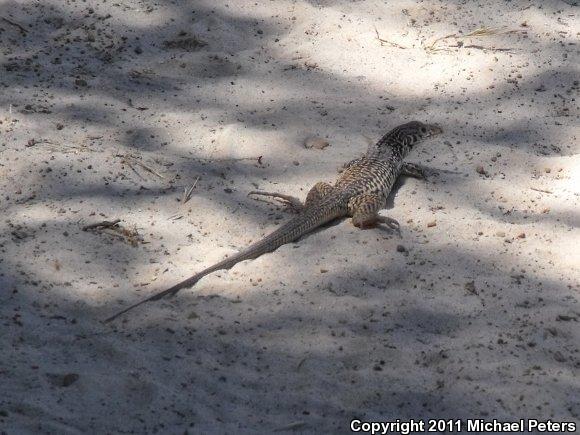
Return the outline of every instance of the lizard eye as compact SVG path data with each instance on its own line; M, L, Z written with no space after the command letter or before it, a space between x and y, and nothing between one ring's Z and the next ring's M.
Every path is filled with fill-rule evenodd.
M421 127L421 131L422 133L426 133L427 131L427 129L425 127Z

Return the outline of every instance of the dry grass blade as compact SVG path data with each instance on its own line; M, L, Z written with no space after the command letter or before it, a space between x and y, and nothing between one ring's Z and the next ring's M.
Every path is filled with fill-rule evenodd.
M146 171L162 179L166 179L163 175L156 171L152 168L146 165L142 162L135 156L128 154L117 154L114 156L122 159L121 163L126 164L140 177L143 178L138 172L135 168L135 166L139 166Z
M553 194L553 192L549 190L542 189L533 187L530 187L530 189L538 192L549 194Z
M456 33L437 38L430 44L424 47L426 51L430 52L439 51L448 51L450 47L436 47L439 42L449 39L453 39L458 41L470 38L478 38L496 35L513 33L517 31L513 30L506 30L502 28L493 28L484 26L466 34L456 34ZM469 48L475 48L487 50L506 51L510 49L499 49L476 46L469 46ZM452 48L461 48L464 44L459 44Z
M135 168L129 160L123 159L121 163L127 165L140 179L145 180L145 179Z
M23 35L26 35L28 31L23 26L16 22L5 17L0 17L0 19L9 24L13 26L18 28Z
M484 25L484 27L477 29L476 30L465 35L463 36L466 37L474 37L489 36L498 34L506 32L501 29L485 27Z
M188 202L191 198L192 193L200 177L198 176L192 185L188 188L184 187L184 194L181 202L184 204Z
M381 44L382 47L385 44L387 44L397 48L403 49L407 49L407 47L401 45L391 41L381 38L379 34L378 29L375 27L376 38Z
M165 178L164 176L153 169L147 166L143 163L139 161L135 161L138 165L148 172L162 179L166 179Z

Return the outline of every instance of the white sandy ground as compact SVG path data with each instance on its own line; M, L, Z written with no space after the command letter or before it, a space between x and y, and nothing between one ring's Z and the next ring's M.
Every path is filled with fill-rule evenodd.
M470 418L580 420L580 162L578 9L559 0L301 1L18 0L1 2L0 39L0 213L0 433L267 433L279 431L348 433L349 419ZM110 314L205 267L268 233L290 215L280 207L245 196L252 190L280 191L302 197L316 181L335 179L337 166L355 157L390 128L413 119L441 124L446 134L419 147L409 159L431 168L429 181L404 180L383 213L401 222L401 235L380 229L359 231L347 219L260 258L206 278L172 300L149 304L108 326L99 322ZM82 231L83 225L114 218L143 239L136 246L106 231ZM512 32L473 38L434 40L450 34L466 34L484 26ZM324 150L304 149L303 140L313 134L327 139L332 145ZM196 36L207 45L176 48L163 42ZM183 188L196 183L190 201L182 205Z

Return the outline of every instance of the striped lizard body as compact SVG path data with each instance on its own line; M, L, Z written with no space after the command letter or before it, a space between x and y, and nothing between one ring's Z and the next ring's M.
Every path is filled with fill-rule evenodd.
M377 213L385 207L386 201L399 175L421 176L420 171L416 166L404 162L404 158L418 142L442 133L441 127L414 121L395 128L386 134L375 144L370 146L366 154L344 165L344 170L333 186L324 182L317 183L309 192L299 214L267 236L243 250L203 270L166 290L157 293L119 312L104 321L109 322L130 310L145 303L158 300L176 294L179 290L191 287L205 276L218 270L229 269L241 261L255 258L272 251L285 244L294 241L327 223L341 217L352 216L352 223L359 228L369 228L383 222L392 228L398 228L398 223L390 218L381 216ZM265 195L286 198L286 195L265 193Z

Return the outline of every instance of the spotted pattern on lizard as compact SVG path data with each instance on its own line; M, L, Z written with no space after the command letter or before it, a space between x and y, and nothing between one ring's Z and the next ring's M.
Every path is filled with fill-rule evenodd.
M340 217L352 216L352 222L356 227L367 228L383 223L393 228L397 228L398 224L395 220L379 215L379 211L385 206L387 198L401 172L417 175L417 167L404 163L404 159L415 145L421 141L442 133L442 129L436 125L413 121L397 127L385 134L376 144L369 146L366 154L344 165L344 169L333 186L324 182L317 183L309 192L302 210L293 218L270 234L247 248L209 267L166 290L157 293L121 311L105 320L109 322L139 305L174 295L182 289L191 287L203 277L217 270L228 269L242 261L255 258L265 253L270 252L287 243L294 241L317 228ZM278 194L268 194L272 196L285 196Z

